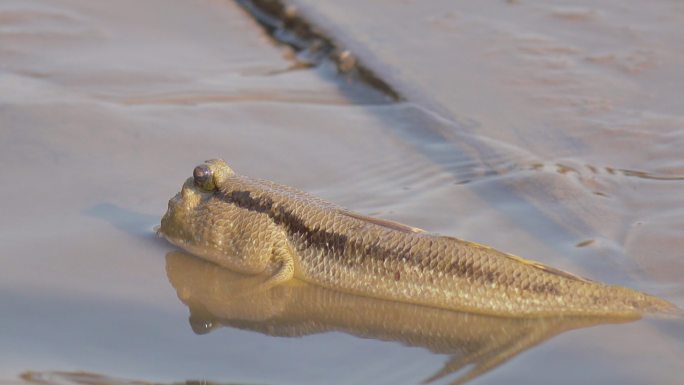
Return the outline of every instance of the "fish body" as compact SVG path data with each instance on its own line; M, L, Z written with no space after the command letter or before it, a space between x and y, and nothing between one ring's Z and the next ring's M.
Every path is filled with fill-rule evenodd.
M269 274L267 285L274 285L295 278L325 287L354 294L468 312L506 316L596 315L637 317L645 312L669 311L675 308L669 302L628 288L599 283L472 242L428 232L398 223L361 215L292 187L236 174L223 161L214 160L197 167L193 177L187 180L181 192L169 202L169 209L162 220L160 232L173 243L196 255L240 272Z

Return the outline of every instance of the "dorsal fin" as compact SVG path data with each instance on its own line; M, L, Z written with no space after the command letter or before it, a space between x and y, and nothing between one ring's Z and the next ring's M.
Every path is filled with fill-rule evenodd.
M563 270L548 266L536 261L525 259L521 257L512 254L502 253L507 257L521 263L532 266L536 268L552 274L564 277L569 279L581 281L586 282L593 282L588 279L568 272Z
M414 227L406 225L401 223L388 220L371 217L345 210L339 210L340 214L348 216L361 221L367 222L390 229L403 232L410 233L425 233L426 231L419 228Z
M593 282L592 280L552 267L545 265L540 262L523 258L512 254L501 252L489 246L470 241L466 241L452 236L440 236L443 238L453 239L459 242L464 243L471 247L491 250L505 257L513 260L519 263L530 266L543 271L570 279L585 282Z

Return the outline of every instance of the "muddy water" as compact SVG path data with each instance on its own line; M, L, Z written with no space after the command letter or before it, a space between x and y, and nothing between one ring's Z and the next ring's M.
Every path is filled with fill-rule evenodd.
M433 45L452 37L443 32L457 27L463 41L485 41L497 55L483 79L478 66L460 66L444 77L445 62L436 56L430 63L390 59L393 50L419 49L412 39L390 39L391 23L369 30L360 14L334 12L357 22L350 26L337 21L339 39L351 36L374 55L377 74L394 81L409 101L391 104L380 92L337 76L329 65L303 70L294 64L290 50L274 44L241 8L228 1L125 1L113 2L8 0L0 4L0 197L0 379L5 383L97 384L139 381L162 383L202 380L221 383L318 384L415 384L429 378L444 384L459 378L477 383L656 383L680 384L684 354L684 326L679 319L617 323L613 320L517 321L438 311L345 296L305 286L287 286L271 292L234 297L245 279L178 253L153 235L152 228L194 165L210 157L223 157L239 172L292 184L358 211L473 240L600 279L648 291L684 306L682 242L684 232L681 95L674 70L682 60L673 26L682 16L676 5L649 8L649 12L534 7L505 12L491 5L469 11L478 18L429 18L436 8L405 3L394 12L413 12L440 27L427 33ZM609 32L594 61L573 51L545 48L549 37L579 39L564 24L584 22L606 28L630 24L638 36ZM530 36L524 30L536 12L557 18ZM598 89L611 96L611 109L599 111L589 97ZM516 71L534 71L545 78L531 80ZM452 79L470 80L475 83L456 88ZM518 31L492 35L487 28ZM434 76L405 76L409 70ZM521 86L530 92L518 99ZM510 35L522 40L511 46Z

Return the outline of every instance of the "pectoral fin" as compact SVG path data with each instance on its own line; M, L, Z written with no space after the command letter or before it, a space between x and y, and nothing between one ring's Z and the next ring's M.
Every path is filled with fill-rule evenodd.
M263 288L267 289L288 281L294 277L294 251L288 242L285 244L275 249L272 261L276 266L275 271L263 284Z

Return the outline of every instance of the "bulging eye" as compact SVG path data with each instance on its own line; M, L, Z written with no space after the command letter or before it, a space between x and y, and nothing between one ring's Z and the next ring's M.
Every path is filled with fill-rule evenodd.
M195 167L193 172L193 176L195 185L203 190L210 191L214 190L215 186L213 180L213 173L211 169L205 164Z

